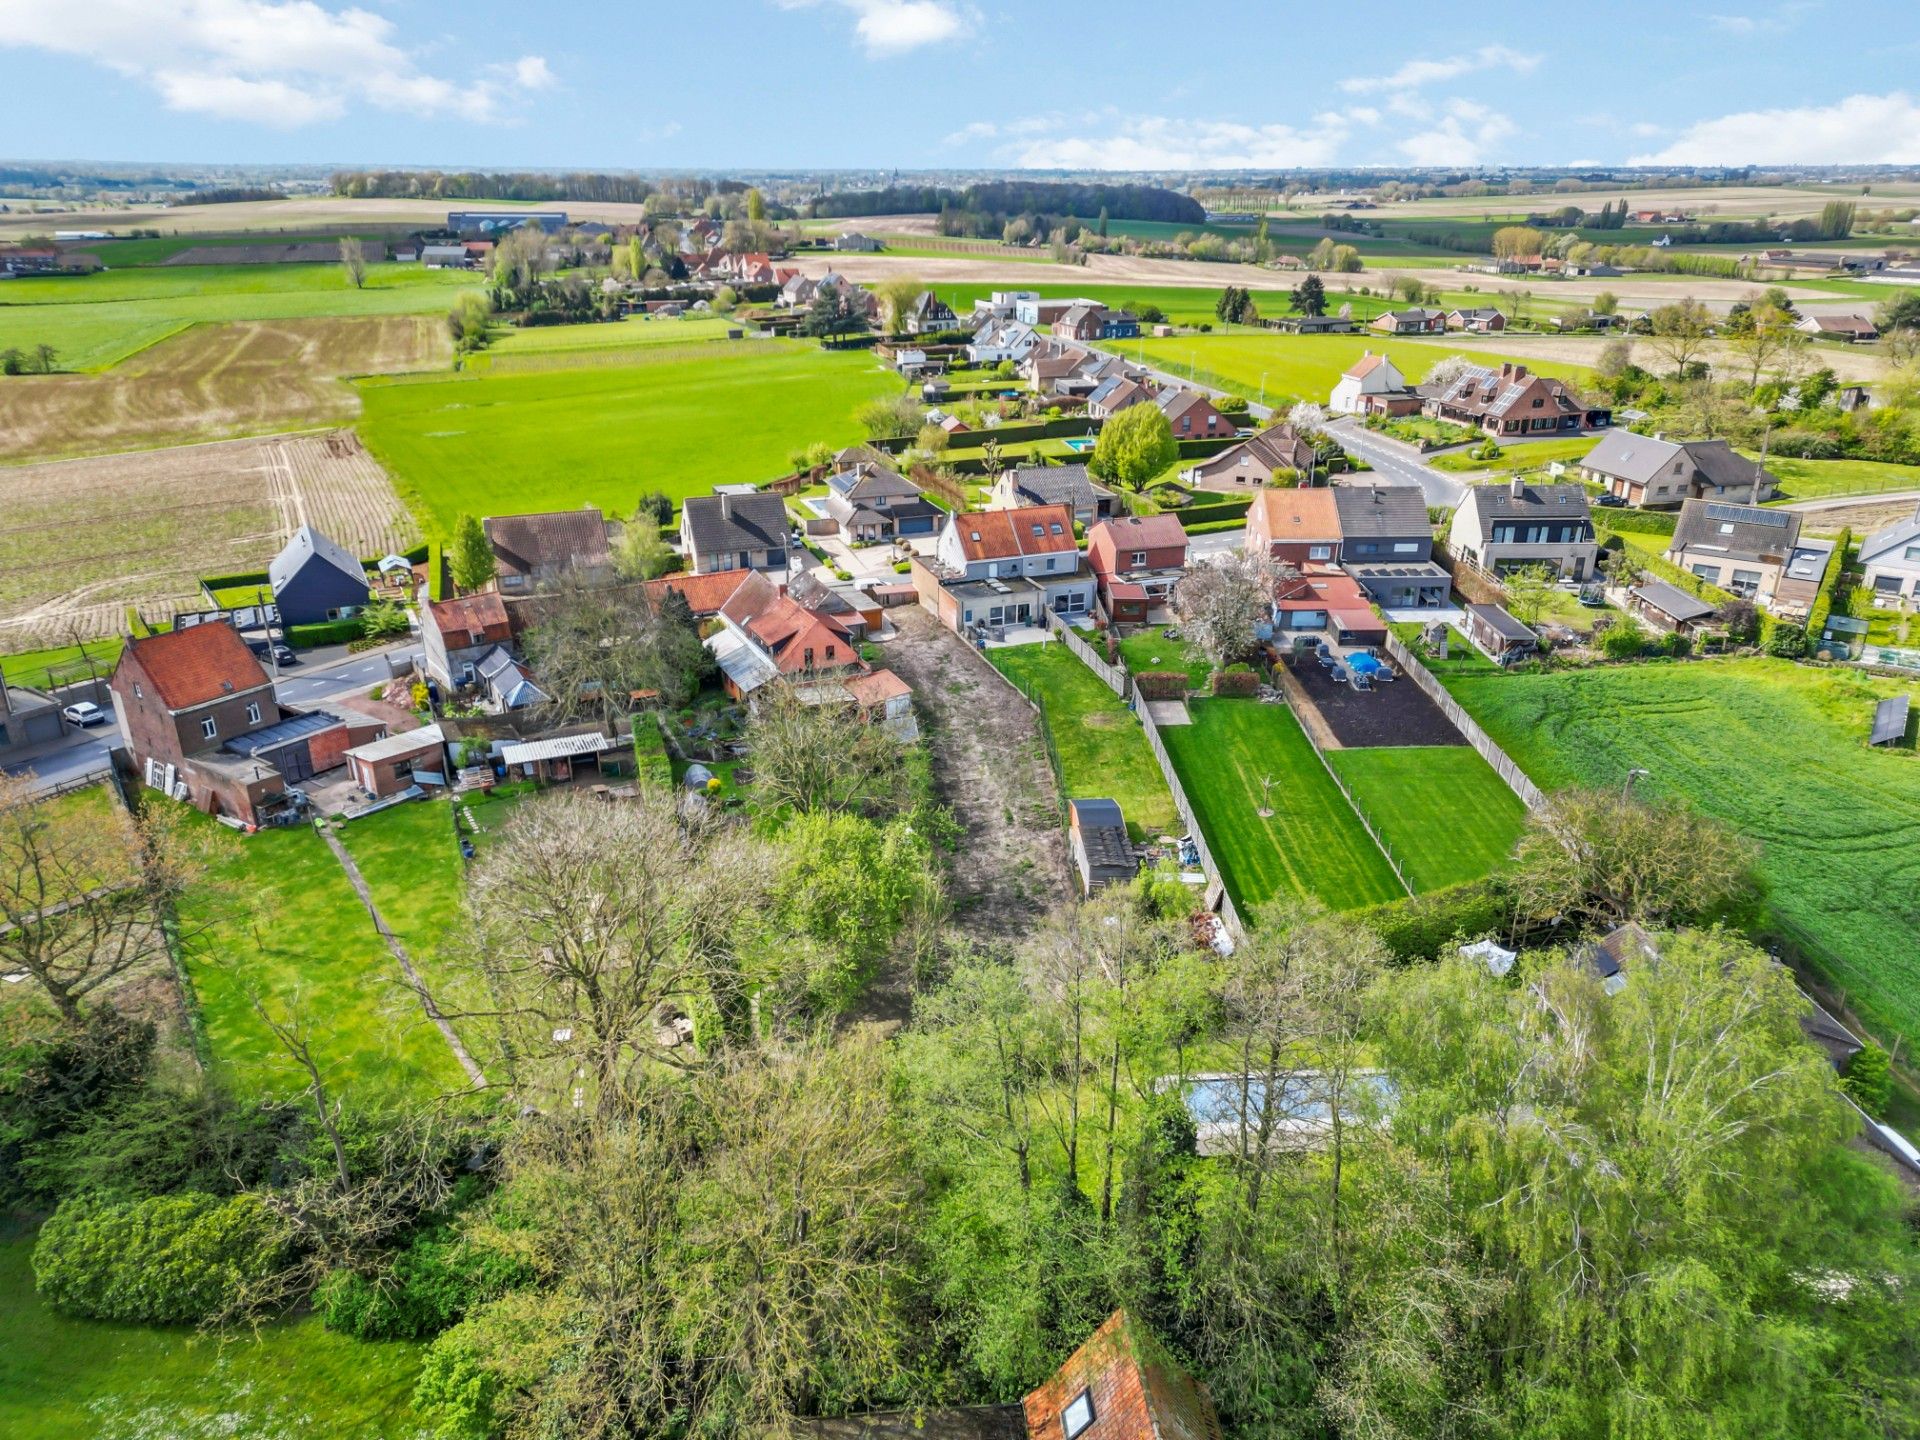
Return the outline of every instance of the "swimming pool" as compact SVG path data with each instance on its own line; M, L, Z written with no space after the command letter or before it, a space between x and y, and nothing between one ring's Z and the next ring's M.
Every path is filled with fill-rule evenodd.
M1096 447L1097 441L1092 438L1078 438L1065 441L1067 448L1075 453L1085 453L1090 452Z

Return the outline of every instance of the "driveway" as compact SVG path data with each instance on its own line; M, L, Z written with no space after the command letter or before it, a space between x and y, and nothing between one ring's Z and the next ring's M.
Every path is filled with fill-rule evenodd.
M1348 454L1365 460L1381 476L1396 483L1420 485L1429 507L1458 507L1468 488L1464 482L1423 462L1413 448L1370 431L1348 418L1330 424L1327 432Z

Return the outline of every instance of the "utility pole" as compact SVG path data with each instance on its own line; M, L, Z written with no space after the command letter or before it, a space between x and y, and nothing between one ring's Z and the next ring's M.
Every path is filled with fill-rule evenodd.
M1771 421L1771 413L1767 412L1760 457L1755 466L1750 500L1750 504L1757 507L1761 502L1761 490L1770 439Z
M1629 800L1636 781L1641 778L1646 778L1650 776L1650 771L1637 767L1629 770L1623 787L1622 796L1623 803Z

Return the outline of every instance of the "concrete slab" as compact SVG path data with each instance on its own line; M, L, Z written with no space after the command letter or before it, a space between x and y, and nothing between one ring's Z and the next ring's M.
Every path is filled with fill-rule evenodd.
M1465 627L1465 612L1456 606L1436 608L1403 607L1397 608L1384 608L1383 612L1389 621L1395 623L1426 623L1443 622L1458 627Z
M1052 637L1050 631L1043 627L1027 626L1013 626L1004 630L1001 638L997 639L988 638L985 643L988 648L1050 643Z
M1148 701L1147 706L1149 714L1158 726L1188 726L1192 724L1190 714L1184 701L1173 700Z

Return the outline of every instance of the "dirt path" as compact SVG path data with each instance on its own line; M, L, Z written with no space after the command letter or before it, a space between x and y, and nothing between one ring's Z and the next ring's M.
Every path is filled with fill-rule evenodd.
M377 909L365 880L357 865L330 826L320 826L321 833L368 912L376 930L380 934L420 1002L424 1012L440 1032L474 1088L483 1090L487 1084L486 1076L450 1023L442 1013L414 967L405 948L389 928Z
M965 833L953 861L954 914L957 927L974 939L1004 941L1026 937L1042 916L1073 893L1064 832L1059 817L1054 782L1044 754L1035 712L973 649L916 605L889 612L900 634L885 646L885 662L912 686L933 753L934 773L942 800L952 808Z

